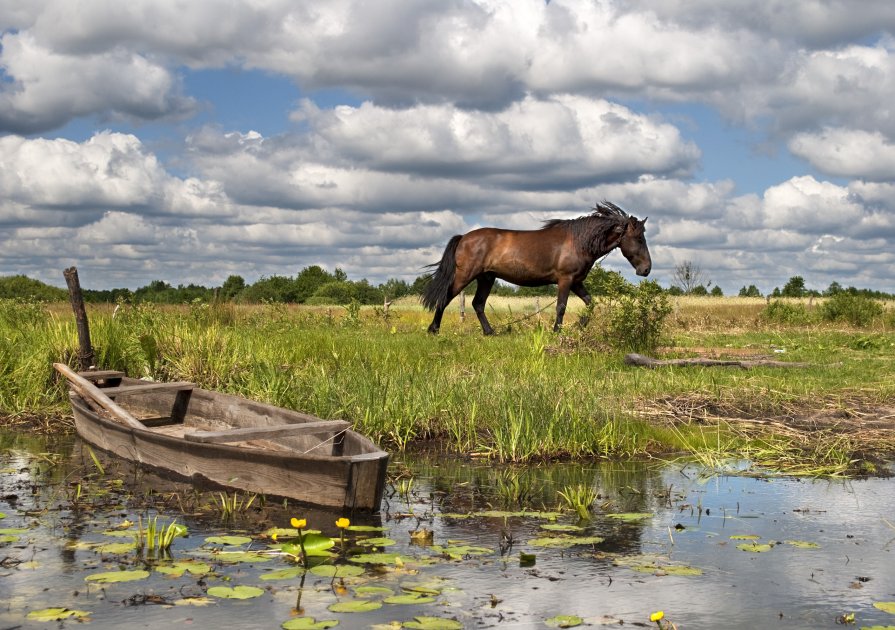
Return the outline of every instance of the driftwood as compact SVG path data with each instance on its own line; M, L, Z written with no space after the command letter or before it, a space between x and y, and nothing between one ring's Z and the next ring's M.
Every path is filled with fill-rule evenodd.
M809 367L811 363L799 362L792 362L769 360L726 360L699 358L690 358L661 360L632 352L624 357L624 364L650 368L651 369L668 366L680 366L685 367L694 366L713 367L717 366L724 367L737 367L743 369L748 369L758 367L776 367L780 368Z

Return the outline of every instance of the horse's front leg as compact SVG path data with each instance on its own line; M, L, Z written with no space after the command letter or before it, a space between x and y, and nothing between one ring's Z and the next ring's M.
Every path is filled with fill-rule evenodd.
M556 309L556 319L554 327L554 332L559 332L562 326L564 316L570 291L571 285L570 281L566 280L560 280L558 283L557 302Z
M582 281L571 284L571 291L575 293L585 304L588 307L592 304L592 297L587 291ZM582 328L587 326L590 318L591 310L588 308L578 321L580 326Z
M443 308L436 308L434 316L432 322L428 328L428 332L432 334L436 334L439 332L444 310Z

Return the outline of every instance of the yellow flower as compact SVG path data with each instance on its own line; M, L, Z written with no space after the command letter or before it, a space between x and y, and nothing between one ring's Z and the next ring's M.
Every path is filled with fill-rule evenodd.
M350 524L350 520L347 518L343 517L338 519L337 519L335 523L338 528L343 529L347 528Z
M277 540L277 532L273 532L271 536L272 539L275 543Z
M658 611L653 613L650 615L650 621L657 622L658 622L664 618L664 612L662 611Z
M300 519L293 517L290 522L293 527L297 529L301 529L305 527L307 523L305 519Z

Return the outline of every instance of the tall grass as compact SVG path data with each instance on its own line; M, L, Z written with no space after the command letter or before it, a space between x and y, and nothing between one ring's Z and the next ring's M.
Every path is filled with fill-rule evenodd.
M623 366L620 351L609 350L593 335L570 324L561 335L546 331L553 319L535 316L534 298L488 314L499 331L500 322L513 322L512 331L485 339L474 316L458 322L455 311L447 316L440 336L425 334L430 315L414 306L393 307L387 319L380 310L363 309L355 313L336 308L194 306L182 307L122 306L114 314L110 308L91 309L91 330L99 367L162 380L182 380L330 418L344 418L388 448L401 450L422 439L439 438L450 451L485 454L503 462L520 462L559 457L633 456L660 451L698 449L697 429L685 423L714 415L751 416L779 414L799 405L810 407L857 396L884 401L895 390L888 376L895 348L895 335L887 330L790 328L761 319L762 300L701 316L698 306L673 301L673 324L665 336L676 349L707 345L755 348L757 352L785 351L785 358L818 364L806 370L644 369ZM52 361L74 362L78 342L71 315L64 308L0 303L0 408L6 413L58 413L66 411L65 390L52 373ZM670 418L686 421L674 431L667 426ZM731 450L745 441L726 440ZM704 316L704 330L692 323Z

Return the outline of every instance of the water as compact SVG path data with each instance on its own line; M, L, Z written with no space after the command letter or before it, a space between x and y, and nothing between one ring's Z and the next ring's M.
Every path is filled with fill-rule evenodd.
M338 539L334 521L344 514L257 502L232 523L222 523L214 504L219 495L170 482L101 456L101 474L86 448L74 438L48 441L0 433L0 528L9 541L0 544L0 628L47 627L48 622L28 620L27 613L55 606L89 612L92 628L181 625L274 628L298 615L337 620L342 628L362 628L428 616L459 620L464 627L545 628L545 620L558 615L578 615L586 625L651 626L649 614L660 609L679 628L836 628L838 617L854 612L857 627L895 624L895 616L873 607L874 602L895 601L895 481L886 478L855 481L813 481L710 475L693 465L652 463L574 464L508 469L484 463L426 457L396 462L382 515L352 519L352 523L386 527L385 531L350 536L386 536L397 543L381 550L403 555L402 565L366 566L363 576L334 580L314 575L278 580L261 579L273 571L297 566L280 555L229 564L205 539L213 535L245 533L253 542L232 549L267 550L272 541L261 534L271 527L288 527L291 516L306 518L309 526ZM173 542L173 561L192 559L210 564L210 574L171 577L155 570L172 562L145 561L132 552L99 551L95 544L130 541L103 534L126 522L157 515L165 523L174 519L189 526L189 536ZM431 603L388 604L366 613L331 612L329 605L357 599L357 587L382 586L397 594L420 587L435 600ZM581 522L573 515L510 516L499 511L551 511L562 503L556 492L582 483L599 493L593 518ZM601 542L560 549L532 546L533 539L561 535L542 526L571 525L583 528L565 535L603 538ZM84 580L97 572L148 568L151 575L138 581L99 585ZM451 560L429 546L411 544L411 530L431 529L434 543L443 547L473 546ZM258 586L264 592L251 600L229 600L207 595L209 587ZM612 513L649 514L631 522L607 517ZM520 552L536 554L533 567L520 565ZM756 553L737 548L771 543L768 551ZM366 598L381 602L384 594L365 594Z

